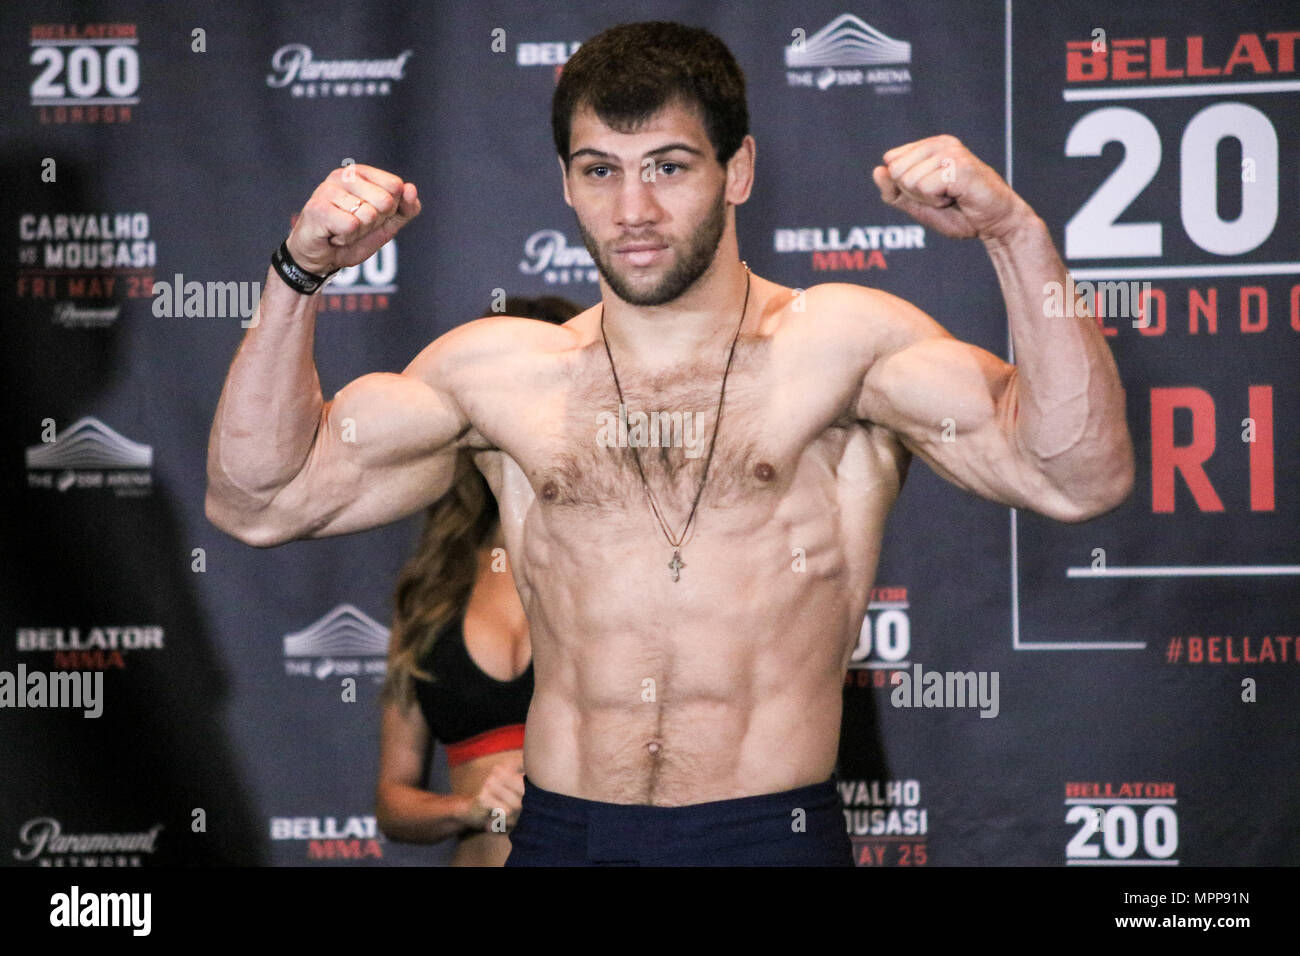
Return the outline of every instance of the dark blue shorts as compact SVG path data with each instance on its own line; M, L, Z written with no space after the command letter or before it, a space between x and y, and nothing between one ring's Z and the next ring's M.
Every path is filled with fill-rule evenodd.
M650 866L853 866L853 856L835 780L777 793L675 807L602 803L543 790L525 777L525 790L517 824L510 835L512 849L505 866L645 865Z

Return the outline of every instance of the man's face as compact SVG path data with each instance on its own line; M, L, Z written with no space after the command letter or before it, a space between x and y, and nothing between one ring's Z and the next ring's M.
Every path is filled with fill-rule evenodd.
M575 111L571 124L569 169L565 178L565 200L575 209L582 237L600 272L615 294L632 305L653 306L671 302L685 292L711 266L727 224L727 172L717 161L698 111L678 104L668 104L634 133L621 133L607 127L590 108Z

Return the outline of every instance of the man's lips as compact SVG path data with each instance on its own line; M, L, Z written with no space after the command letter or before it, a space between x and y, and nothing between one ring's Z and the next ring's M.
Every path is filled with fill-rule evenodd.
M649 265L656 261L667 249L667 245L654 243L631 243L615 249L615 253L623 258L630 264L637 267L641 267Z

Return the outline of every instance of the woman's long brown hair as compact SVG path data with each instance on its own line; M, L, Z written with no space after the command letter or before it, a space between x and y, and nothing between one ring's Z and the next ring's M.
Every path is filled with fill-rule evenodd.
M455 479L449 492L428 508L417 549L399 573L394 595L395 612L391 634L387 674L381 698L384 703L397 702L405 712L414 701L414 678L433 679L420 665L440 631L464 614L477 578L479 549L490 540L498 522L498 507L489 487L466 451L457 455Z
M428 508L417 548L399 573L394 595L394 618L390 636L387 671L380 704L397 703L405 713L415 700L415 678L430 680L433 676L421 666L439 634L452 622L462 618L477 579L479 551L491 540L500 519L497 504L487 483L466 451L457 455L452 489ZM580 311L579 307L560 297L506 298L504 314L562 324Z

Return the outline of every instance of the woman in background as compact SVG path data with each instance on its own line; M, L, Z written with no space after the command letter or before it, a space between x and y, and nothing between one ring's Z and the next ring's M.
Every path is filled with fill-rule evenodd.
M452 489L428 508L417 551L400 572L395 592L395 614L390 641L388 671L381 698L383 717L377 803L378 828L391 840L426 843L458 838L452 865L502 866L511 848L506 830L514 827L523 794L523 729L534 686L528 626L513 580L494 496L467 452L459 454ZM581 309L564 299L544 297L506 299L505 314L562 324ZM432 737L442 741L447 750L451 794L437 794L424 789Z

